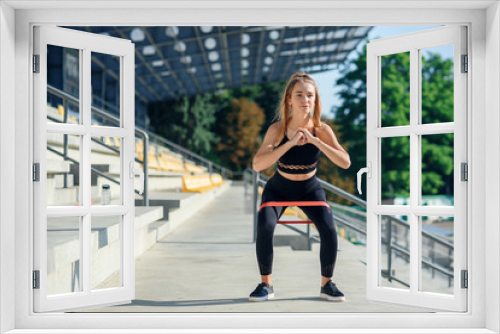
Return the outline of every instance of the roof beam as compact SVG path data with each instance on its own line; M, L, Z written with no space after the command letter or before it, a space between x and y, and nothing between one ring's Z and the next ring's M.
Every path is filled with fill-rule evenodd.
M224 88L233 88L232 78L232 74L230 66L230 61L227 43L227 37L226 33L222 34L222 27L219 26L218 29L219 34L219 38L221 45L221 54L223 54L225 59L224 62L226 70L226 74L228 85Z
M112 70L106 68L106 67L97 57L93 56L92 55L91 59L93 62L103 69L103 71L107 72L114 78L118 81L120 80L119 75ZM141 94L136 90L135 93L136 96L141 100L146 103L150 102L149 101L146 97ZM92 32L91 28L90 27L86 27L86 29L88 32Z
M210 64L207 55L206 51L204 47L197 28L194 28L195 33L196 35L196 39L199 47L202 53L202 55L204 62L205 68L207 72L208 77L210 81L213 92L217 89L212 75L211 74L211 70L209 64Z

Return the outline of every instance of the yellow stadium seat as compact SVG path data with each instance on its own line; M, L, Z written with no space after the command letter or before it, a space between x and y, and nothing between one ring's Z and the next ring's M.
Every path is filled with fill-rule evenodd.
M151 168L157 170L161 170L161 168L158 163L157 157L153 154L149 153L148 156L148 168Z
M58 109L57 107L59 115L64 116L64 107L62 105L58 105Z
M210 179L209 175L182 175L183 192L193 192L202 193L209 190L214 188L214 187Z
M203 168L194 164L190 163L186 163L186 168L189 172L200 173L207 173Z
M143 148L140 144L136 142L136 148L135 152L138 153L143 153Z
M217 187L225 183L225 182L220 174L213 174L209 176L212 183L215 187Z
M104 137L104 140L103 140L105 144L109 146L113 146L113 144L110 138L111 137Z
M159 156L161 157L158 157L159 164L162 169L166 171L173 172L184 172L185 170L183 165L182 162L177 159L170 159L163 156Z

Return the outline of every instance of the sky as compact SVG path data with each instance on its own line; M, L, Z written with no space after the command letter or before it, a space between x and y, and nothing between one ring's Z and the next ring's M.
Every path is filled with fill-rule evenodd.
M311 75L315 80L318 86L322 104L322 115L328 117L332 117L331 108L340 102L337 95L340 87L335 87L335 82L339 77L339 70L336 69ZM369 40L405 34L439 27L435 26L378 26L371 29L367 36ZM443 58L453 58L453 45L429 49L434 53L440 53ZM349 54L348 59L352 59L355 58L362 48L365 43L360 43L357 49ZM424 52L424 58L428 52Z

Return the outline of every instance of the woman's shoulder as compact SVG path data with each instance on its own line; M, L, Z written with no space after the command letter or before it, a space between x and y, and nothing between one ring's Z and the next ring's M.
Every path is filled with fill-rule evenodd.
M319 134L333 134L333 130L331 126L328 124L324 122L320 122L320 126L316 127L315 128L316 133Z
M319 125L320 126L315 127L315 130L320 131L324 131L328 129L328 128L332 128L326 123L321 121Z
M268 133L269 134L275 136L279 136L281 129L281 125L279 121L277 122L275 122L270 125L267 131Z
M269 126L268 131L279 131L281 127L281 122L279 121L277 121L273 123Z
M277 121L269 126L268 130L268 134L272 139L274 146L278 146L284 137L284 134L282 130L282 125L280 121Z

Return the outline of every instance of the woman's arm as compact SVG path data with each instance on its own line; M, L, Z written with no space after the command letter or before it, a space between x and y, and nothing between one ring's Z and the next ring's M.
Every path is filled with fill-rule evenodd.
M257 152L253 160L253 169L259 172L271 166L284 154L292 147L296 145L300 140L304 140L304 135L302 132L298 131L291 140L286 142L286 143L275 149L274 144L276 143L279 132L279 123L273 123L269 128L267 132L261 147Z
M313 136L309 131L305 130L304 132L307 142L313 144L317 147L335 164L342 168L347 169L351 165L349 154L345 150L339 143L333 131L330 126L325 123L321 123L321 127L316 131L316 137Z

